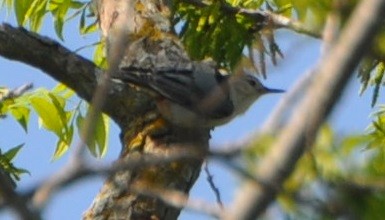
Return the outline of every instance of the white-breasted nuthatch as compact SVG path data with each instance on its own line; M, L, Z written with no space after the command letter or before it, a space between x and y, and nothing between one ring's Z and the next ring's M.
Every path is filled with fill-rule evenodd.
M237 116L244 113L261 95L269 93L280 93L284 90L266 88L257 78L252 75L246 73L230 75L222 75L221 71L203 62L193 62L191 66L187 68L158 68L146 69L134 67L121 68L119 74L115 75L114 79L150 89L151 93L155 98L158 109L164 118L171 123L183 127L213 127L225 124Z

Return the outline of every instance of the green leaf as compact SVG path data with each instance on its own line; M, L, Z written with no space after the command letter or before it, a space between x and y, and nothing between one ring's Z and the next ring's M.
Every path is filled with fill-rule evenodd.
M101 157L104 156L107 150L107 139L109 132L109 119L106 115L102 114L99 114L99 116L96 120L95 138L96 142L96 148L92 150L91 150L97 157Z
M60 137L56 145L56 148L53 156L53 160L55 160L59 158L65 154L68 150L72 142L73 134L73 127L72 125L68 127L67 132L64 133L63 136Z
M28 9L31 8L31 7L34 2L34 0L16 0L18 1L14 1L14 9L16 17L17 23L21 26L23 26L28 18L30 17L28 16L27 15Z
M3 112L7 114L10 113L21 125L26 132L31 110L35 111L39 118L39 124L46 129L54 133L58 138L54 155L54 159L56 159L63 155L72 143L74 130L73 126L74 122L74 116L81 110L78 104L74 110L67 111L66 108L67 100L73 96L74 92L63 85L60 84L51 91L41 88L34 91L35 92L28 93L14 99L8 99L1 103L0 106L1 113ZM0 94L6 94L6 90L0 88Z
M52 93L60 95L62 98L67 99L68 99L74 96L75 94L75 92L71 89L65 85L61 83L59 83L51 90L52 92Z
M20 180L20 175L25 173L29 173L28 171L24 169L18 168L12 163L12 161L16 156L24 144L22 144L12 148L5 153L3 154L0 150L0 165L1 169L5 171L9 176L11 178L10 181L12 181L13 184L15 184L15 179L16 181Z
M26 14L26 17L29 17L29 24L32 31L38 31L40 28L42 24L43 19L47 12L46 8L47 6L48 0L35 0L34 3L29 9Z
M14 104L14 100L8 99L5 100L1 102L0 103L0 115L4 115L8 114L9 109L9 105L10 106Z
M26 107L20 106L13 106L15 107L10 107L10 112L13 116L18 122L21 125L25 132L28 132L28 126L30 111L30 109Z
M373 82L374 84L374 89L371 106L373 107L376 103L378 98L380 87L382 83L385 70L385 64L382 62L381 62L377 65L376 70L376 71Z
M354 135L344 138L341 144L341 149L343 154L344 153L346 155L350 154L353 150L358 148L359 147L364 148L369 141L370 140L368 136L366 135Z
M53 93L48 93L49 98L50 98L53 105L54 105L59 116L61 121L62 126L63 124L64 129L67 127L65 126L69 121L65 112L65 109L66 101L63 97L56 95Z
M61 135L63 126L61 117L58 112L56 107L51 101L49 97L38 97L34 96L30 98L30 100L31 104L41 120L43 127L47 129L48 130L53 131L59 138Z
M77 1L71 1L70 6L70 8L74 9L78 9L84 6L85 3Z
M98 26L96 21L88 25L86 23L86 12L87 8L83 8L82 11L79 24L79 29L80 33L84 35L85 34L91 33L97 30Z
M100 114L96 120L95 128L95 132L87 142L86 145L87 143L88 148L92 155L96 157L100 157L104 156L107 150L107 146L109 131L109 119L106 115L102 114ZM82 132L83 126L85 119L81 114L78 114L76 119L76 123L80 137L82 137Z
M71 0L51 0L48 5L48 10L51 12L54 19L54 28L57 35L61 40L64 40L63 35L63 28L65 17L69 8Z
M82 7L85 3L79 2L80 1L64 0L51 0L48 5L48 11L50 11L54 19L54 28L57 35L61 40L64 40L63 33L63 28L68 12L72 9L78 9Z
M100 42L95 48L94 57L93 59L95 64L99 67L101 68L105 68L107 67L107 63L105 53L105 44L104 42Z
M60 39L64 41L63 32L64 21L62 17L55 17L54 22L54 28L57 35Z
M87 141L86 144L89 150L93 156L97 157L98 153L96 145L95 136L96 135L90 135L90 139L89 140L85 140ZM85 117L80 114L78 114L76 119L76 123L78 130L78 135L81 137L79 138L83 138L83 126L86 119L85 118Z
M24 145L25 144L21 144L17 146L13 148L12 148L5 153L3 155L10 161L12 161L19 152Z

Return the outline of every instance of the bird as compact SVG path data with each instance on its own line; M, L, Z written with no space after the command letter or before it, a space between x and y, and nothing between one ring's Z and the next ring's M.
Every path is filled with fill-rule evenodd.
M244 72L240 74L229 74L222 69L216 68L211 64L207 62L194 62L188 67L184 68L174 67L152 68L143 68L131 66L120 68L119 72L113 76L115 82L132 84L146 89L155 99L157 108L162 116L170 123L182 127L202 127L211 128L226 124L236 117L245 113L256 100L262 95L272 93L281 93L285 90L266 88L254 75Z

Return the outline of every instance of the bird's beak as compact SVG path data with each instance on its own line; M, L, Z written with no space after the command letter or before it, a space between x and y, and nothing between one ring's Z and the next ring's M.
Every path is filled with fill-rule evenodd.
M286 91L284 90L278 89L266 88L265 86L265 93L283 93Z

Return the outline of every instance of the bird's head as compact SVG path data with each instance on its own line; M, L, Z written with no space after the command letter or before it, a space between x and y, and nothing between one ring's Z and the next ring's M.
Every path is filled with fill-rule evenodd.
M261 96L265 94L272 93L281 93L285 90L266 88L255 76L248 74L243 74L241 75L236 75L232 76L229 83L230 87L230 91L231 97L236 107L236 111L238 114L244 112Z

